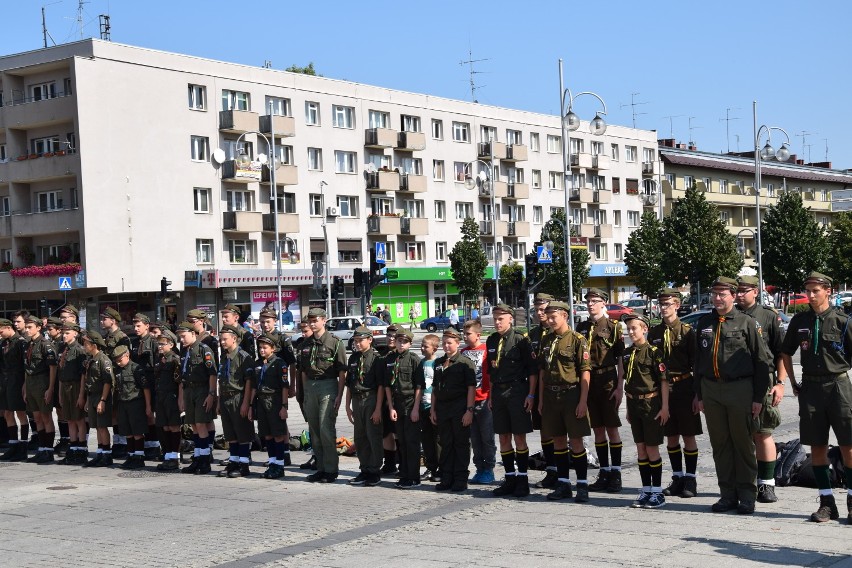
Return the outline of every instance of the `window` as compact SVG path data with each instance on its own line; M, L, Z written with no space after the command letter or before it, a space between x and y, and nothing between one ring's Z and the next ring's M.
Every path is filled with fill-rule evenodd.
M703 180L707 192L711 192L711 186L712 186L710 177L704 177Z
M436 242L436 261L441 262L445 262L448 260L447 255L447 242Z
M455 202L456 216L456 220L462 221L467 218L474 218L473 205L471 202Z
M826 202L830 200L830 198L829 193L827 189L821 189L820 192L820 200L824 202Z
M498 141L497 132L496 127L484 125L480 125L480 140L483 142Z
M322 216L323 214L322 207L323 203L321 194L309 194L309 210L311 216Z
M591 149L591 155L602 155L604 152L604 143L597 141L593 141L590 143Z
M229 240L229 259L231 263L240 264L256 264L256 241L252 240L241 240Z
M510 167L506 167L506 176L508 183L524 183L524 170L520 168ZM498 179L499 172L495 172L495 179Z
M401 173L420 176L423 175L422 158L403 157L398 159L397 167Z
M454 175L455 181L462 182L465 180L466 170L466 163L462 162L454 162Z
M628 227L639 227L639 222L640 216L638 211L627 211Z
M637 158L637 146L625 146L625 158L627 162L636 162Z
M226 195L227 211L231 212L240 211L254 211L254 194L252 191L234 190L227 190Z
M656 157L656 153L655 149L651 148L643 148L643 162L648 163L655 162L657 158Z
M56 98L56 93L55 82L54 81L32 85L30 87L30 96L32 101L37 101L47 99Z
M357 155L355 152L341 151L335 151L335 173L355 173Z
M591 182L593 189L598 190L602 190L606 189L605 186L605 177L597 174L591 174Z
M614 260L623 260L623 245L620 243L615 243L614 246Z
M404 200L403 204L403 208L405 216L413 218L425 218L425 206L423 200L412 200Z
M196 239L196 262L199 264L208 264L213 262L213 239Z
M251 110L249 93L245 92L228 90L222 90L222 110L230 110L249 111Z
M564 211L564 207L559 207L551 206L550 209L550 217L552 218L558 215L563 215Z
M0 262L10 265L12 264L12 249L0 249Z
M666 181L669 183L672 188L675 188L675 175L670 173L666 173L665 176ZM711 184L707 183L707 191L710 191L710 185Z
M62 257L68 254L70 248L70 256L74 257L78 247L75 243L69 246L54 244L56 245L38 246L38 258L41 264L56 264L63 262Z
M584 140L577 138L570 138L570 145L571 153L576 155L577 154L584 153Z
M265 111L269 111L272 115L279 116L292 116L291 99L279 97L267 96L265 98L266 105L265 106ZM271 110L269 109L271 104Z
M592 211L593 221L595 225L607 224L607 210L597 209Z
M614 161L619 161L619 148L618 144L613 143L612 145L611 143L611 160Z
M333 109L332 124L334 128L340 128L353 129L355 126L354 111L354 107L335 105L331 108Z
M444 181L445 177L444 168L444 160L433 160L433 180L438 181Z
M421 132L421 124L420 117L402 114L401 117L401 127L402 131L407 132Z
M5 216L10 216L11 213L10 208L10 200L9 196L3 196L0 200L0 215Z
M516 145L514 144L520 145L523 143L522 138L522 132L518 130L507 129L506 134L506 143L512 145Z
M437 200L434 202L435 210L435 219L438 221L446 221L446 202L441 200Z
M494 243L489 241L490 242L486 242L484 247L485 249L486 259L491 263L494 259Z
M31 140L31 153L41 155L48 152L54 152L60 150L59 137L57 136L51 136L47 137L35 138Z
M603 243L596 243L593 248L596 261L597 260L607 260L607 245Z
M408 242L406 245L406 261L411 262L421 262L425 260L425 244L421 242Z
M323 167L322 162L322 151L320 148L316 148L308 147L308 169L314 171L322 171Z
M767 196L770 197L775 197L776 195L774 184L768 182L767 187Z
M36 194L37 206L37 212L46 212L62 210L63 208L62 192L58 190L54 191L41 192Z
M390 169L392 164L391 160L392 156L381 154L366 152L365 155L365 164L372 164L377 170L384 169Z
M443 124L441 120L436 119L432 119L431 123L432 125L432 138L438 140L443 140Z
M369 128L377 128L390 129L390 115L386 112L373 110L369 110L368 117L369 115Z
M457 142L463 142L467 143L470 142L470 127L469 123L457 122L453 121L452 125L453 133L453 140Z
M612 178L611 179L612 189L612 193L615 194L620 194L620 178L614 177Z
M293 146L289 145L275 145L275 155L277 162L281 165L294 165L294 157Z
M743 187L744 189L744 182L741 180L739 180L734 182L737 188L739 194L744 194Z
M621 219L621 210L614 210L613 213L613 223L614 227L621 227L622 224Z
M65 96L68 96L72 94L72 83L70 77L63 79L63 93L61 93Z
M587 210L579 208L571 208L571 222L576 225L586 224L588 223L587 214Z
M361 262L361 250L338 250L338 262Z
M193 191L194 199L194 212L199 213L210 213L210 196L211 190L207 188L194 187Z
M628 178L625 180L626 190L627 195L639 195L639 184L638 179L632 179Z
M821 216L820 219L820 224L824 225L822 226L824 227L828 227L829 225L829 220L828 216Z
M526 255L526 243L512 243L510 246L512 250L512 258L516 260L523 260Z
M8 160L6 144L0 144L0 163L4 163Z
M541 170L532 170L531 174L532 176L532 185L533 189L541 189Z
M389 263L394 263L396 259L396 243L392 241L388 241L385 243L386 247L386 261Z
M530 149L535 152L540 152L540 138L538 133L530 133Z
M201 85L188 84L188 105L190 109L197 110L206 110L206 87Z
M728 194L729 192L728 181L726 180L720 179L719 182L719 193L722 194Z
M296 213L296 198L294 193L280 193L279 191L277 199L277 209L279 213L287 213L292 214Z
M526 221L525 214L525 205L507 205L508 220L514 222L522 222Z
M320 107L318 102L306 101L305 108L306 124L309 125L319 126L321 124Z
M392 214L394 211L394 200L391 198L371 198L371 213L377 215L381 215Z
M209 154L209 140L207 137L197 136L191 136L191 159L194 161L207 161Z
M533 224L543 224L543 210L542 206L533 206Z
M358 198L355 196L337 196L337 206L340 217L354 218L359 216L358 213Z
M65 149L68 154L72 154L76 153L77 149L76 133L72 132L66 134L66 138L65 143L61 149Z
M564 189L563 174L560 172L549 171L549 189L554 190Z
M684 188L685 190L690 188L694 185L695 181L693 176L689 175L684 175Z
M724 225L729 225L731 220L730 216L730 212L725 210L723 210L719 212L720 216L720 219Z
M548 153L561 153L562 149L561 141L561 137L554 135L547 135L547 141L546 139Z

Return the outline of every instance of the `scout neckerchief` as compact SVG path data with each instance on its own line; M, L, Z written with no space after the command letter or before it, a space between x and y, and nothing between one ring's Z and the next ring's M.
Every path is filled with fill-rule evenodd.
M137 355L141 358L143 351L144 338L140 338L140 341L137 348Z
M609 342L605 337L601 336L599 337L607 347L611 348L614 344L618 330L618 324L616 324L615 334L614 332ZM595 328L597 322L593 322L589 330L588 337L589 346L591 347ZM600 319L606 319L605 317Z
M224 366L223 364L220 368L220 377L226 382L230 379L230 356L226 353L225 358Z
M718 380L720 378L720 374L718 364L718 351L722 325L725 321L727 317L720 315L718 316L719 322L715 331L713 351L713 367L715 376Z
M268 367L268 362L264 362L262 365L259 379L257 385L257 390L260 390L262 386L265 373Z
M664 339L663 354L667 359L671 354L671 329L667 324L664 333Z
M634 345L629 358L627 371L625 381L626 384L629 384L632 377L632 374L637 347Z
M505 335L500 335L500 337L497 348L497 355L493 365L495 369L499 368L500 362L502 355L502 351Z
M186 353L183 359L182 364L182 374L186 374L189 361L191 352L193 346L191 346L187 348Z
M400 360L405 353L398 353L398 354L394 362L391 381L390 386L395 385L398 375L398 371L400 364Z
M556 350L555 348L563 336L558 335L557 334L551 342L547 358L547 365L549 369L552 359Z
M26 357L26 361L27 365L31 364L31 359L34 347L35 341L31 340L27 350Z
M310 361L312 367L315 367L317 361L316 356L317 348L321 339L314 337L314 343L311 348ZM330 358L325 360L329 362L333 362L336 357L340 344L340 342L336 342L334 352Z
M363 372L363 368L365 355L362 351L359 358L357 373L358 379L359 384L363 384L363 378L364 380Z

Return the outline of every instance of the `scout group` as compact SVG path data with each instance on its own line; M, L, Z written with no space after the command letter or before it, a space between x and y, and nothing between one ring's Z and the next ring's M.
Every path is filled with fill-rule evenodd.
M157 470L180 470L181 412L194 433L194 457L182 473L210 473L214 418L219 414L231 454L219 476L248 477L255 420L269 457L264 478L281 478L289 462L287 421L290 399L294 395L309 426L314 457L300 468L317 470L306 478L311 482L334 483L339 473L335 422L341 403L351 423L361 472L347 483L356 486L378 486L383 475L397 474L396 488L409 489L431 480L438 491L465 491L469 484L493 484L497 437L505 478L492 490L493 496L524 497L530 495L528 433L539 428L547 475L534 486L547 490L546 499L588 502L590 492L621 493L622 442L618 409L626 396L626 415L637 451L642 487L631 508L655 509L665 505L667 497L691 498L698 494L696 437L703 434L700 413L704 413L721 495L711 511L753 514L756 502L777 503L774 485L776 454L772 431L781 422L778 407L788 378L800 405L800 440L811 448L820 504L809 520L823 522L840 518L828 473L829 430L833 430L844 458L846 480L852 479L852 330L850 318L830 305L832 278L812 272L802 284L811 308L794 316L783 339L775 312L757 304L758 282L753 278L716 278L710 293L714 309L691 327L676 317L682 296L673 288L659 293L662 322L651 328L646 317L634 314L619 322L606 317L607 292L592 287L586 296L590 318L572 329L568 304L543 293L534 298L539 324L526 334L514 329L513 309L502 303L493 308L495 332L482 341L480 324L475 320L422 339L419 356L412 351L412 332L388 327L389 352L383 356L374 349L371 329L355 329L352 355L325 327L326 311L311 308L296 344L275 329L277 312L267 309L260 313L261 333L256 337L239 325L239 308L226 305L217 339L206 331L206 313L192 309L175 333L139 313L133 320L138 339L135 347L118 328L120 314L109 308L100 316L104 334L80 331L72 305L62 309L58 320L48 319L46 339L39 318L16 313L14 321L0 319L5 415L10 446L0 460L53 463L53 405L69 434L63 463L95 467L110 466L114 451L126 443L128 457L122 468L142 468L146 456L163 456ZM588 460L583 438L592 435L600 470L595 482L587 482ZM665 442L673 479L664 490L660 446ZM98 451L90 460L87 442L89 428L96 428ZM37 452L28 458L28 428L37 429ZM791 358L800 352L802 379L797 382ZM847 492L848 522L852 525L852 491ZM468 479L472 451L476 473ZM625 327L633 345L624 347Z

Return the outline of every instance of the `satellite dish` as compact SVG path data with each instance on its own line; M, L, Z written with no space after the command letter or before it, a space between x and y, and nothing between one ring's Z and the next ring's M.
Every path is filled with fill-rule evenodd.
M372 163L368 163L365 167L365 171L368 173L374 173L376 170L376 166Z
M264 154L259 154L257 158L257 161L262 164L264 165L267 163L268 159L266 155Z
M657 194L652 194L648 195L648 202L653 205L655 205L656 204L658 199Z
M226 156L225 152L221 148L217 148L217 149L213 151L212 156L213 160L217 163L222 164L225 160Z

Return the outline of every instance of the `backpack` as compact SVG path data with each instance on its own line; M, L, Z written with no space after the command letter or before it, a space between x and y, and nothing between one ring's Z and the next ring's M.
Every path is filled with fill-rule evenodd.
M808 457L798 438L782 444L777 444L777 451L778 455L776 464L775 475L776 486L785 487L797 483L797 478L804 463Z
M829 469L829 477L832 488L844 487L844 466L842 460L842 456L839 447L831 446L828 451ZM808 454L799 471L794 477L793 483L798 486L813 488L817 488L818 486L813 470L813 466L810 454Z

